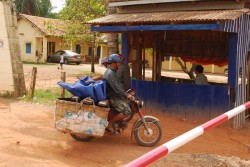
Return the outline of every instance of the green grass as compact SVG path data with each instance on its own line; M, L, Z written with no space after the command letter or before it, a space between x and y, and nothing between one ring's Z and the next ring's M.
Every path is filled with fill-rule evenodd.
M96 72L94 73L92 73L89 69L89 71L78 69L67 69L63 71L66 71L66 74L70 76L85 76L83 75L90 76L96 76L101 74ZM59 63L41 63L27 62L23 61L22 63L26 65L41 66L52 66L52 65L54 66L58 64Z
M59 99L60 95L60 89L58 86L57 88L43 89L36 89L34 93L33 103L34 102L39 103L43 103L50 104L55 102L58 97ZM71 93L66 90L65 91L65 97L69 97L74 96ZM28 97L27 96L23 99L26 101L29 101Z
M21 63L29 65L56 65L52 63L45 63L47 62L43 63L39 63L29 62L24 61Z
M92 73L91 71L77 70L69 70L66 72L70 75L81 75L92 76L96 76L101 74L99 73Z
M3 94L2 93L0 97L6 98L9 99L13 98L13 94L9 93L11 92L7 92Z

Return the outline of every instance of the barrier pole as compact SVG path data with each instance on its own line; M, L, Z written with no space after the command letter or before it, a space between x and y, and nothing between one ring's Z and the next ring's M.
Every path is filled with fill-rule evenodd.
M233 109L209 121L185 133L177 137L162 145L147 153L127 164L125 167L142 167L146 166L160 158L170 153L187 143L201 135L205 132L228 120L242 112L250 108L250 101Z

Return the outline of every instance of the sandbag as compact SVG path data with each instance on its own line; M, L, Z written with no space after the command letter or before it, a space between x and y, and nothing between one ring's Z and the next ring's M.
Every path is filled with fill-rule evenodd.
M91 112L85 111L80 110L77 114L73 112L67 112L64 117L60 120L54 123L57 130L65 133L78 134L83 134L91 136L102 137L108 124L108 123L107 119L105 119L98 117L95 113Z

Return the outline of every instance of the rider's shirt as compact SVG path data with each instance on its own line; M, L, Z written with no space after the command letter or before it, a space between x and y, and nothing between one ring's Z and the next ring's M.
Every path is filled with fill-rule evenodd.
M114 68L113 70L111 66L108 66L106 71L105 72L103 76L103 79L105 79L107 83L107 97L110 99L127 99L128 94L127 94L123 88L123 87L117 76L116 70Z

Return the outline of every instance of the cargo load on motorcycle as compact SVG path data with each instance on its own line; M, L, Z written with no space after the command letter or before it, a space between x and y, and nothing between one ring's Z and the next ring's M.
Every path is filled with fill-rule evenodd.
M106 97L106 82L102 80L97 81L93 82L93 80L89 77L84 77L79 79L79 80L72 84L67 83L63 82L58 82L58 85L69 91L73 96L69 98L58 98L56 102L56 106L54 120L54 124L56 129L61 132L70 134L75 140L80 141L89 141L95 137L103 137L105 133L110 134L105 130L108 126L109 120L113 118L118 112L111 106L110 107L109 101ZM111 134L116 135L122 134L124 130L128 128L128 122L132 120L134 114L138 114L139 118L134 122L131 133L131 138L133 135L138 144L144 146L153 146L157 144L160 140L162 136L162 130L160 126L159 121L156 117L150 116L144 116L142 112L143 101L139 100L134 97L135 93L136 92L132 90L128 90L127 93L132 95L133 97L130 101L130 106L133 114L124 119L117 122L113 125L115 131Z

